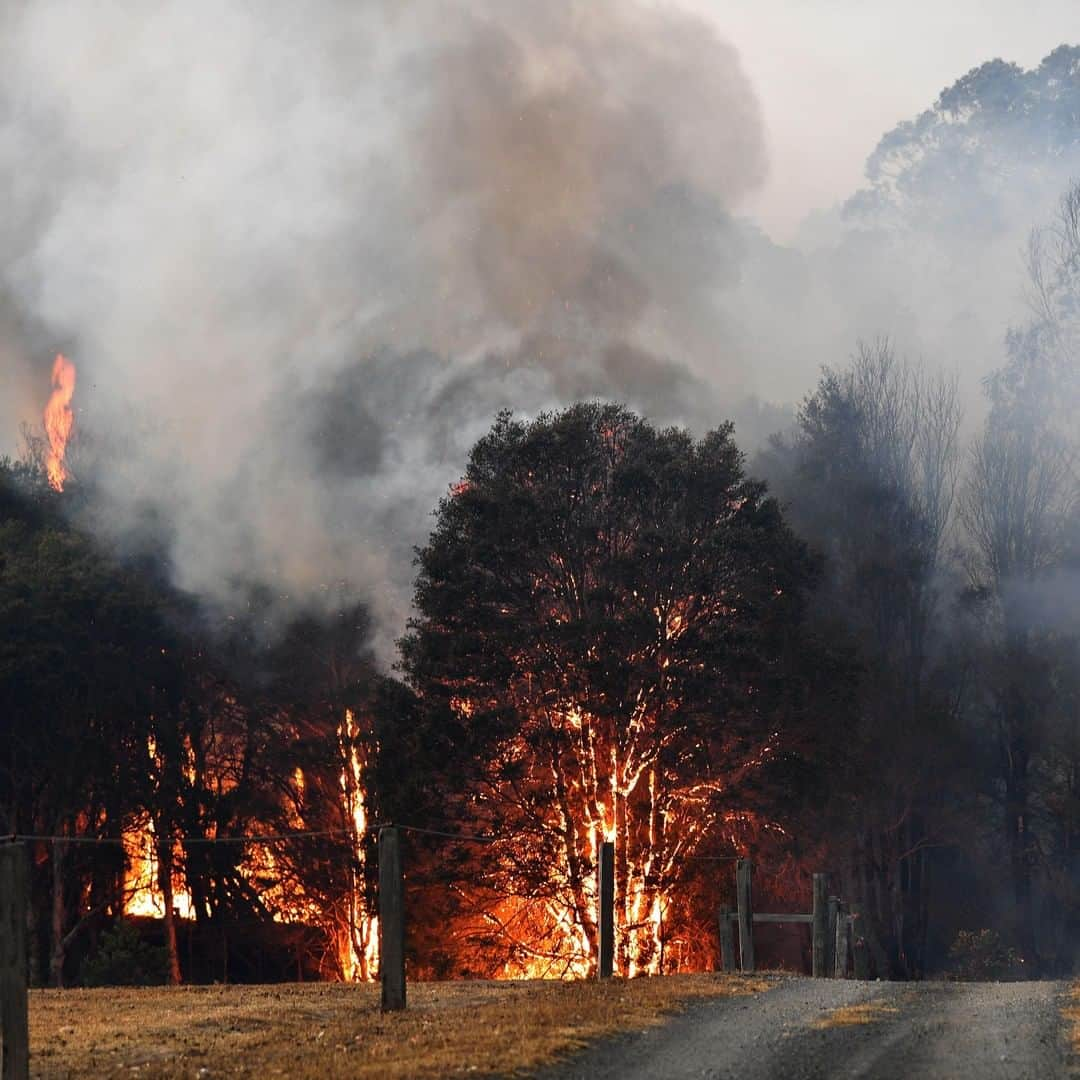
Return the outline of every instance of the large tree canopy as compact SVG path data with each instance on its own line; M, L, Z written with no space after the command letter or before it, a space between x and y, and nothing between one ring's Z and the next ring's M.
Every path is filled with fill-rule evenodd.
M503 898L483 905L521 970L589 967L594 953L594 864L600 839L615 843L619 965L629 973L679 964L678 911L671 889L686 857L735 839L744 828L763 825L750 794L768 769L793 752L807 707L790 682L803 590L814 574L812 561L760 484L746 478L728 426L697 441L681 430L658 431L618 405L583 404L526 424L503 414L472 452L465 477L441 503L430 543L418 554L417 617L403 643L404 666L446 739L445 773L470 820L506 838L493 845L492 872L481 884Z
M948 226L1000 227L1007 224L1017 206L1003 201L1007 195L1026 197L1025 209L1057 192L1080 160L1080 47L1061 45L1030 71L997 58L973 69L941 93L933 106L885 134L867 161L866 174L871 186L858 194L847 204L850 212L878 219L892 215L925 228Z

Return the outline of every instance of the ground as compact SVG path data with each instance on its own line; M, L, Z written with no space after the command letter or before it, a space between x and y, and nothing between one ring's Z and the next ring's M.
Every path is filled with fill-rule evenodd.
M1065 984L1046 982L1012 983L892 983L789 979L754 1000L694 1004L662 1029L606 1041L578 1055L561 1068L542 1074L551 1080L667 1079L810 1080L841 1078L944 1080L1048 1080L1075 1075L1073 1000Z
M403 1013L381 1014L378 987L367 985L316 984L248 987L204 987L30 991L31 1076L41 1078L190 1078L227 1076L384 1078L506 1075L515 1071L535 1070L598 1037L626 1028L640 1030L691 1000L757 994L770 986L765 980L703 975L600 983L514 982L410 983L408 1009Z
M1080 987L1059 983L893 983L816 980L786 976L751 978L703 975L595 983L534 982L410 984L407 1012L381 1015L376 987L331 985L41 991L31 992L32 1076L44 1078L252 1076L331 1077L539 1076L546 1080L730 1078L746 1079L850 1077L897 1078L1047 1078L1075 1075L1080 1047Z

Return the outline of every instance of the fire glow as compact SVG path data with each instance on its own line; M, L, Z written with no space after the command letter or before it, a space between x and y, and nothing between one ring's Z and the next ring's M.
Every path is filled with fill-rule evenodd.
M601 842L612 842L615 848L617 968L627 976L652 975L685 969L680 941L668 939L665 924L681 859L698 845L711 830L734 834L728 816L713 809L713 800L730 778L685 783L665 768L657 749L658 708L643 696L627 730L578 706L546 710L547 725L558 734L562 751L544 767L534 762L532 780L549 794L541 800L551 811L545 827L558 841L558 857L551 869L553 887L544 898L510 897L486 913L486 921L505 938L513 925L516 956L496 975L511 978L584 978L596 973L599 900L596 873ZM465 712L470 704L458 699L454 707Z
M348 888L340 903L324 910L304 889L297 869L304 849L277 845L272 838L255 832L238 869L272 919L280 924L320 926L326 931L329 948L320 967L324 975L347 981L367 981L375 978L378 970L378 918L370 912L364 891L368 814L364 775L366 764L361 728L353 711L347 709L337 731L342 764L339 783L340 811L349 854ZM160 855L161 846L151 815L143 813L124 832L125 869L123 910L126 916L159 919L166 916L166 899ZM171 849L171 916L188 921L199 917L184 876L184 843L177 839ZM299 839L313 827L303 816L307 781L299 766L293 772L288 823ZM152 766L160 770L156 744L152 738L147 747Z
M65 462L67 448L74 426L74 414L71 406L76 384L76 366L62 354L58 353L55 358L51 375L52 392L44 412L44 424L49 446L46 462L46 467L49 483L55 491L62 491L69 475Z
M363 841L368 829L367 802L363 779L366 764L361 751L360 731L353 711L348 708L338 734L343 762L341 781L342 805L346 820L351 828L350 840L353 851L350 894L347 898L346 939L338 932L340 965L345 981L366 981L374 978L378 967L378 918L368 913L363 892L363 882L366 853Z

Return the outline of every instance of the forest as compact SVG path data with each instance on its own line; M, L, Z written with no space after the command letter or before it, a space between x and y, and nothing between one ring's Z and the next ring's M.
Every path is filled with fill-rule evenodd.
M375 655L372 607L357 581L334 579L317 599L286 596L283 581L251 575L210 599L177 580L167 521L148 516L122 546L107 526L113 486L100 464L109 440L77 428L59 460L50 436L28 427L21 456L0 464L0 835L25 839L32 857L31 975L38 985L372 978L378 963L374 897L377 827L394 822L406 830L410 974L425 978L589 976L596 965L596 857L601 840L616 843L617 970L628 976L718 967L717 906L732 902L734 856L753 858L763 909L808 905L811 873L829 872L834 892L863 905L865 939L877 977L1062 975L1080 966L1080 364L1080 184L1066 185L1047 219L1034 221L1025 261L1027 317L1009 329L975 408L965 407L958 375L907 356L886 336L853 341L767 439L742 440L744 403L709 400L705 425L661 424L637 401L643 384L575 385L549 408L492 410L415 554L411 612L389 668ZM961 153L930 113L884 139L849 214L899 217L926 197L930 166ZM1039 105L1049 99L1028 77L990 65L943 96L938 106L996 124L988 84ZM324 432L339 466L366 429L348 403L333 402ZM797 932L778 931L759 946L763 962L800 967L807 944ZM376 359L391 368L430 362L390 353Z

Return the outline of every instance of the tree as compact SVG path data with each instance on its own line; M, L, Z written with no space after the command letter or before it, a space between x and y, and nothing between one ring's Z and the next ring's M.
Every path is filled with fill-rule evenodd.
M57 497L31 462L19 468L0 463L0 826L7 832L41 833L61 837L117 835L149 792L146 742L169 680L166 655L170 636L153 595L137 577L110 563L89 539L70 528L57 511ZM68 948L92 916L119 904L123 862L117 848L104 858L86 848L57 841L48 848L48 878L34 873L35 911L50 911L48 974L54 984L63 985ZM41 933L35 932L32 943L39 960Z
M378 928L373 917L373 859L376 837L371 830L373 760L376 752L371 720L379 685L370 648L370 619L365 606L348 597L339 597L334 612L310 612L294 617L263 658L262 672L266 684L260 697L279 734L274 773L287 779L285 790L290 798L289 826L334 831L334 836L281 852L272 871L280 878L288 873L293 881L293 896L300 895L330 932L337 974L346 980L374 978ZM263 822L273 822L273 813L263 815Z
M367 901L366 770L369 685L374 682L367 646L368 618L362 606L349 602L334 613L297 613L283 626L268 627L272 612L264 592L255 589L243 618L227 617L221 625L203 625L187 651L176 651L172 665L184 672L169 710L155 717L152 753L154 788L145 808L156 844L158 875L167 931L171 893L182 889L197 927L221 941L223 962L228 960L227 936L248 927L282 924L321 931L296 938L296 965L346 979L372 977L370 962L376 951Z
M898 223L928 231L960 229L981 232L1006 228L1019 206L1051 200L1080 157L1080 128L1075 121L1080 105L1080 47L1062 45L1047 56L1038 67L1028 71L998 58L980 65L942 91L933 106L885 134L867 161L866 174L871 186L850 199L845 210L858 220ZM1024 201L1014 206L1013 197Z
M990 407L983 431L973 446L961 506L969 546L967 564L971 590L981 603L980 694L976 714L992 745L994 789L1006 851L1019 943L1029 965L1063 962L1046 955L1036 936L1034 883L1058 880L1059 914L1037 921L1048 928L1065 917L1076 930L1076 916L1060 914L1074 910L1080 895L1080 841L1075 818L1080 762L1075 672L1080 661L1080 626L1074 614L1080 599L1080 435L1075 421L1080 400L1080 185L1073 184L1062 199L1054 222L1032 232L1028 263L1032 318L1007 334L1007 363L986 382Z
M958 749L943 737L953 719L953 705L942 691L933 660L940 640L942 557L948 537L957 473L956 445L959 416L954 382L929 377L897 358L886 340L860 347L848 368L828 371L800 409L798 426L790 440L776 440L763 465L786 503L794 526L825 555L825 570L815 605L817 619L854 643L861 667L857 693L859 720L852 742L860 777L846 823L851 845L843 853L845 895L864 903L870 922L867 929L880 975L911 977L925 971L931 873L929 851L944 840L943 802L952 776L949 757Z
M525 424L504 413L472 452L464 478L440 504L432 537L418 555L417 616L402 644L403 664L445 755L441 772L447 814L498 837L483 853L484 877L462 887L474 897L489 944L503 951L506 971L586 971L596 961L595 870L599 842L616 844L618 967L628 974L678 967L680 903L671 886L690 857L734 848L773 820L751 794L805 747L811 704L791 673L799 655L803 595L814 574L814 559L790 531L762 484L748 479L728 425L696 442L683 430L657 430L618 405L582 404Z
M369 684L373 685L366 614L355 602L270 627L271 613L262 599L238 615L214 616L166 583L163 556L151 547L123 561L81 531L75 521L94 499L93 489L72 481L61 495L48 486L35 447L20 464L0 463L0 830L59 838L39 842L33 862L33 976L64 984L86 940L123 915L162 919L170 980L181 980L177 909L192 917L188 941L220 945L223 962L229 958L229 937L269 944L286 923L291 927L284 966L367 978L374 949L366 904L364 814Z

